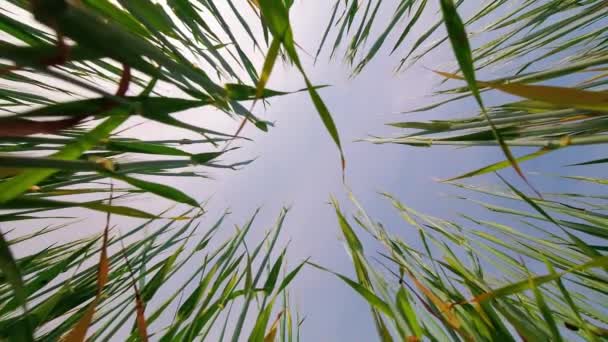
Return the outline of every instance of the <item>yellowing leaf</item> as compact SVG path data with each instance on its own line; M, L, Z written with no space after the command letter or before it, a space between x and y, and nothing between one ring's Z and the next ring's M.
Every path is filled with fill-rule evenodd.
M256 89L256 99L262 97L265 88L277 59L281 44L281 39L274 38L269 48L258 83Z
M516 83L509 84L505 83L489 82L477 81L477 84L481 86L499 90L509 94L522 97L533 100L540 101L563 107L568 107L591 110L608 111L608 92L604 91L590 91L574 88L540 85L535 85ZM438 74L447 78L464 80L465 79L455 74L438 71L434 71Z
M280 312L275 320L266 336L264 338L264 342L274 342L276 338L278 328L280 320L282 316L283 312Z
M110 171L115 171L115 167L114 162L110 159L104 158L102 157L93 156L89 157L89 160L99 165L104 169Z
M26 136L36 134L53 134L65 129L70 128L80 123L86 116L76 116L71 118L54 121L36 121L18 118L10 118L2 121L0 128L0 136L5 137L15 137Z
M3 167L1 168L0 169L0 178L12 177L22 172L23 170L24 169L14 168L7 168Z
M140 294L135 285L136 295L136 323L140 339L143 342L148 342L147 325L145 315L145 306Z
M81 342L85 341L88 328L92 321L96 307L100 299L104 287L108 280L109 268L109 262L107 254L108 232L109 227L107 225L104 234L103 241L98 268L97 281L97 291L96 296L92 303L90 304L82 318L79 321L63 340L65 342Z
M452 310L452 306L442 300L437 296L427 287L414 277L413 273L409 273L410 278L411 278L416 286L424 295L430 299L444 317L449 325L456 330L459 330L460 326L460 322L455 314Z

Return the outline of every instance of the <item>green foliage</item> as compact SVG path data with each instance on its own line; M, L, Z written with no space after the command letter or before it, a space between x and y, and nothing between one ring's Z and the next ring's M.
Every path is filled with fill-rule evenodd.
M463 1L439 0L440 21L425 30L416 22L435 8L426 1L375 2L371 1L337 1L317 57L328 38L332 27L338 28L332 53L350 38L344 59L354 65L354 74L359 73L395 38L391 54L407 51L398 68L404 69L418 62L426 55L449 42L454 53L456 70L451 72L437 71L446 80L465 80L467 85L436 91L441 101L409 112L426 112L461 99L474 97L481 112L454 119L394 122L388 125L407 131L399 136L370 138L365 140L380 144L390 143L420 147L443 145L465 147L493 146L502 148L507 160L488 165L443 181L456 186L518 203L500 206L468 198L469 203L477 203L497 216L512 216L508 224L482 220L463 214L465 222L444 220L419 213L386 194L406 223L404 228L389 231L369 217L353 197L353 201L359 210L353 219L385 248L376 263L370 263L358 245L356 235L336 204L340 228L347 243L357 277L357 281L336 275L361 295L372 307L374 322L384 318L390 325L390 340L501 340L569 340L575 335L586 340L600 340L607 336L605 310L606 261L604 209L605 197L577 192L529 196L500 177L509 190L505 192L453 182L513 167L524 178L518 164L572 146L583 146L606 143L606 38L607 9L603 1L487 1L466 14L459 9ZM488 107L483 104L483 94L493 90L524 98ZM507 64L515 73L490 81L479 81L476 75ZM537 151L515 158L509 150L519 147L538 147ZM390 11L394 7L391 21L377 21L376 14L380 10ZM578 176L567 176L572 180L605 184L604 180ZM599 159L577 164L601 167L605 160ZM418 233L418 240L408 233L396 234L391 232L413 229ZM417 25L422 34L409 38ZM379 340L387 340L385 331L379 330ZM374 28L380 33L375 37L369 34ZM373 41L366 49L365 40ZM359 274L369 274L369 280ZM521 210L522 205L532 211Z
M90 333L92 338L102 340L117 338L119 331L129 327L135 316L134 294L131 288L132 280L143 284L140 289L150 336L202 336L219 333L215 321L219 319L231 320L230 306L242 296L263 301L272 293L273 298L267 306L268 312L274 308L277 296L286 294L287 286L296 274L289 274L278 284L279 273L287 268L282 252L276 259L271 257L272 247L261 253L269 237L257 243L252 254L244 257L248 252L244 242L253 225L255 216L241 229L222 243L215 242L213 238L222 226L227 212L211 227L205 228L194 222L200 215L195 215L184 224L172 219L144 238L128 243L129 237L136 236L151 226L157 219L150 220L121 236L110 230L109 248L116 248L120 251L109 257L108 281L97 304L97 310ZM13 334L21 333L17 325L29 320L36 332L36 338L42 340L55 340L70 331L73 324L80 320L96 292L97 265L89 260L96 260L99 249L99 235L55 245L41 251L18 258L14 261L25 280L19 289L23 296L14 297L11 292L12 280L0 287L0 305L3 319L0 323L0 332L4 339L18 338ZM245 281L247 270L261 258L274 264L274 272L266 273L264 267L259 268L258 278L266 283L265 291L260 291L255 283ZM7 248L18 248L45 231L41 230L35 235L17 240L7 240ZM170 305L178 305L176 320L159 319ZM280 231L286 210L271 233L275 238ZM31 309L25 314L18 309L25 297ZM186 279L174 277L185 268L191 268ZM69 224L55 230L74 229ZM8 277L13 278L13 272L2 272ZM161 299L160 303L151 304L153 298ZM57 317L62 317L60 324L53 323ZM188 210L181 217L195 214ZM291 271L297 273L301 266ZM134 330L132 338L139 335ZM281 335L292 332L281 331Z
M170 1L167 6L146 0L142 2L94 0L72 1L15 1L2 4L0 58L13 65L0 64L0 77L11 87L24 84L26 91L7 88L0 91L0 149L0 187L3 222L38 218L30 214L75 207L150 220L119 238L112 229L109 244L98 249L98 237L56 244L36 253L14 259L11 251L50 231L76 229L68 226L47 227L32 235L7 234L11 239L2 244L2 280L0 284L0 335L9 339L58 340L78 341L89 335L97 341L121 337L134 319L138 323L130 338L147 340L149 335L168 340L178 337L188 340L227 332L218 330L217 320L230 320L232 304L245 297L246 303L271 300L261 309L269 314L283 301L283 316L291 318L286 288L303 266L298 267L282 281L280 275L286 268L285 251L274 261L273 245L262 253L263 240L250 255L244 241L254 219L222 245L210 241L223 220L201 234L192 211L172 218L113 203L111 201L146 192L197 208L200 203L182 190L143 178L150 176L183 177L206 177L192 168L236 168L250 161L225 164L220 161L231 149L219 145L241 137L178 120L174 115L190 109L208 108L249 121L265 132L270 125L245 109L244 102L289 94L258 86L258 76L249 55L244 52L224 17L211 1ZM138 118L200 134L200 139L141 140L128 137L128 125ZM286 338L292 333L291 327L267 327L268 319L250 334L264 338L267 329ZM154 223L172 220L145 238L129 244L127 239ZM198 267L182 285L175 275L186 267ZM166 307L177 305L178 320L166 320ZM35 20L16 21L4 14L9 11L27 19L31 10ZM254 44L258 44L246 20L238 21ZM107 268L91 265L101 250L100 266L109 252ZM87 201L67 201L63 196L87 194ZM247 85L239 77L238 69L246 70L253 85ZM248 282L245 276L254 265L259 268L254 281ZM123 186L109 189L102 182L110 178ZM271 235L276 242L286 210ZM208 145L209 152L192 153L189 148L203 149L198 145ZM244 321L253 312L245 307L238 320ZM199 277L205 280L190 294L192 284ZM246 333L241 325L233 331L235 338ZM157 308L148 304L159 297L164 302ZM307 90L314 93L319 88L308 83ZM179 95L167 97L161 87ZM268 275L264 266L268 263L274 264ZM183 304L180 297L191 296Z
M294 1L249 0L219 8L211 1L8 0L0 7L0 112L0 223L42 219L34 214L75 207L108 213L105 235L60 242L16 258L14 251L46 233L71 229L75 224L43 227L34 233L0 232L0 339L21 340L109 340L125 337L128 341L153 339L162 341L206 339L264 341L299 339L300 318L291 314L288 287L306 264L334 274L369 303L379 340L561 341L576 337L591 340L606 339L606 237L605 196L580 193L548 193L529 196L500 176L506 192L453 182L512 168L527 182L518 164L569 147L607 143L606 107L608 8L602 0L487 1L466 13L463 0L336 0L314 60L329 46L332 57L344 46L345 59L358 75L387 45L391 55L403 54L396 69L405 70L448 42L454 57L453 70L436 70L445 81L464 80L466 84L436 91L440 101L411 111L424 112L473 96L480 109L464 118L389 123L406 133L396 137L366 139L372 142L426 147L444 145L465 147L496 146L507 159L443 181L454 186L500 200L500 204L464 198L509 222L481 220L462 213L462 220L446 220L424 215L385 194L419 239L404 240L369 217L355 199L357 224L385 248L379 258L373 257L336 201L332 202L355 270L356 280L305 260L287 273L286 250L275 252L287 210L282 211L274 228L252 248L244 243L257 214L219 245L213 239L225 216L209 229L201 228L199 201L179 189L146 179L150 176L177 177L205 177L193 168L236 168L250 162L222 163L247 121L266 132L271 124L253 115L257 101L289 93L265 88L280 55L289 61L301 75L314 106L346 166L342 142L332 115L304 68L289 17ZM146 192L193 208L180 215L154 214L112 202ZM141 140L128 137L128 125L136 120L194 132L200 139ZM192 109L211 109L243 122L236 133L217 131L174 116ZM149 220L122 236L108 226L111 214ZM483 96L492 90L520 98L488 107ZM259 76L246 44L267 52ZM486 82L477 77L505 64L513 70ZM570 175L564 179L604 186L606 179ZM592 159L575 165L601 168L606 159ZM516 158L511 150L525 146L539 149ZM87 196L87 201L65 200L67 195ZM137 234L161 222L143 239ZM245 8L256 21L255 26L243 12ZM106 178L121 185L105 187ZM379 19L388 10L389 20Z
M604 269L608 263L603 247L586 243L594 240L591 235L606 230L605 222L598 220L598 214L585 207L578 200L576 208L569 200L561 201L525 197L513 187L507 192L466 187L493 196L531 204L532 212L522 211L465 198L478 203L490 211L517 217L519 225L514 226L497 222L479 220L463 215L465 222L449 221L419 213L389 195L385 195L405 221L398 231L416 231L419 238L415 240L415 234L408 234L407 241L388 231L379 223L370 218L351 194L351 199L359 210L353 219L385 248L380 257L370 264L362 251L355 253L351 242L356 236L352 229L345 231L344 226L350 227L342 212L337 209L338 218L357 274L370 274L369 279L355 281L337 274L348 286L352 287L375 309L391 324L391 335L399 340L414 339L487 340L559 340L559 336L570 336L577 333L581 338L596 340L605 337L607 319L604 313L605 283ZM550 227L554 224L561 226L566 236L560 236ZM565 217L558 220L553 218L554 213ZM586 224L577 224L575 220L585 220ZM564 196L567 194L554 194L550 197ZM534 273L527 267L534 264ZM380 332L380 339L386 340L384 334Z

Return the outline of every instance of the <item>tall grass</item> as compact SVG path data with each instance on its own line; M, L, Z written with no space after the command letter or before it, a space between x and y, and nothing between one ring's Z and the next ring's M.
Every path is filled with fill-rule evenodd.
M221 132L177 119L174 114L190 109L210 108L243 123L249 122L266 132L271 124L255 116L249 103L288 93L264 88L274 61L268 62L259 76L251 54L241 46L252 43L257 50L263 47L239 8L229 1L227 14L212 2L172 0L161 5L148 1L17 1L3 1L0 14L0 76L4 85L0 91L0 150L0 200L3 223L51 217L48 211L76 207L107 213L108 223L100 236L58 243L16 258L13 253L44 234L78 228L79 223L45 227L30 235L15 231L0 233L1 304L0 333L6 340L50 340L83 341L87 336L96 340L112 340L126 337L130 340L184 340L212 338L255 341L294 338L300 325L288 305L287 287L303 265L287 273L285 251L273 253L287 211L281 213L276 227L251 250L244 243L254 218L222 244L211 242L224 217L212 227L199 227L203 206L189 194L160 182L150 182L149 177L207 177L199 168L235 169L250 162L246 160L228 165L219 160L233 149L229 142L244 139L239 132ZM129 137L129 129L142 118L162 125L191 131L201 136L197 139L140 140ZM154 213L115 203L141 193L149 193L192 208L183 214ZM261 26L267 41L269 30L294 61L298 57L291 42L283 35L288 26L265 20ZM112 214L148 220L123 236L109 224ZM169 221L142 240L128 239L147 227ZM325 107L315 88L306 77L307 86L317 108ZM340 144L327 108L320 112L325 123L333 128L332 137ZM262 12L277 10L277 6L262 1ZM282 3L278 12L287 21L287 7ZM234 29L246 32L245 38L237 41ZM229 26L224 16L236 16L238 20ZM180 283L180 272L186 269L188 279ZM204 144L209 152L192 154L193 147L201 151ZM249 9L253 15L261 13L252 3Z
M347 166L340 137L331 115L304 68L290 22L293 1L259 0L232 2L169 0L160 4L148 0L6 1L0 8L0 111L0 201L2 222L32 222L59 209L76 207L108 213L103 235L54 244L31 255L15 257L13 251L50 232L73 229L76 224L43 227L32 235L14 231L0 233L0 337L12 340L113 340L182 340L205 339L266 341L298 339L301 321L290 309L287 288L304 264L286 272L285 250L273 253L287 211L281 212L275 228L251 250L244 242L253 218L222 244L211 241L223 218L210 228L199 227L203 206L187 193L147 177L205 177L193 167L236 168L249 162L221 163L248 122L265 132L273 125L253 115L257 102L288 93L265 88L279 56L288 60L303 79L313 105L340 154L342 170ZM569 340L577 337L595 341L606 337L605 297L606 272L604 195L577 193L541 193L530 183L534 197L498 176L504 192L454 182L511 167L528 183L524 162L561 149L606 143L606 1L487 1L463 16L464 1L441 0L363 1L346 0L334 2L328 26L317 50L317 57L327 48L333 56L345 45L345 58L357 75L380 53L401 54L395 64L400 72L446 44L454 54L454 68L433 71L455 87L437 91L439 102L412 111L423 112L472 96L477 106L468 117L390 123L401 132L397 137L369 137L370 142L419 146L500 147L505 160L447 180L450 184L514 203L514 208L476 201L494 214L517 218L506 223L483 220L463 214L464 220L447 220L426 216L385 194L420 240L405 241L368 216L360 205L354 221L386 249L372 257L337 202L333 202L356 272L356 279L336 275L368 302L380 340ZM140 140L128 137L128 129L136 117L199 134L199 139ZM176 118L174 114L193 108L208 108L241 122L234 132L222 132ZM191 208L183 214L155 213L116 204L116 200L144 193L150 193ZM145 223L122 235L110 223L113 214L146 219ZM488 107L485 95L494 90L521 98ZM168 222L143 239L134 241L129 237L159 222ZM511 67L507 75L479 80L500 64ZM440 13L433 24L421 30L423 19L436 9ZM605 179L569 176L573 180L604 185ZM537 151L518 157L519 146L538 147ZM191 153L190 145L205 145L209 152ZM264 51L263 65L255 66L255 51ZM392 15L389 22L377 19L388 7ZM86 201L66 200L65 195L88 196ZM602 168L605 158L582 163Z
M599 340L608 337L605 296L607 262L606 249L605 198L601 186L606 180L581 176L566 176L570 180L598 184L599 193L539 193L531 197L496 174L503 189L481 187L455 182L513 167L527 182L524 162L572 146L586 146L606 143L606 46L605 31L608 9L603 1L487 1L462 20L456 10L464 2L440 1L441 19L410 42L406 38L430 6L427 1L375 2L336 1L330 27L339 28L333 49L350 39L345 57L359 74L390 41L393 55L407 50L406 56L397 63L400 71L418 62L433 50L449 43L458 66L453 70L434 70L446 80L466 81L464 85L437 91L441 101L408 112L426 112L457 100L474 97L480 109L469 116L421 122L411 120L389 124L406 132L394 137L373 137L366 140L380 144L390 143L421 147L443 145L469 148L491 146L502 148L506 159L443 181L451 185L500 200L501 205L471 196L462 198L493 213L487 217L505 218L505 222L482 219L463 213L460 220L447 220L425 215L385 194L404 221L403 226L389 230L369 216L351 194L351 198L358 210L351 220L333 203L358 279L337 275L369 303L380 340L555 341L580 339ZM482 99L489 90L517 96L521 99L487 107ZM377 255L367 255L357 235L361 233L370 235L385 248ZM476 75L505 64L512 73L496 79L480 81ZM389 23L374 20L379 7L396 6L393 18ZM536 151L515 158L510 150L519 147L537 147ZM606 159L584 161L575 165L602 168ZM407 239L394 231L413 231L418 234L407 234ZM373 28L383 25L378 36L372 37ZM363 229L357 234L350 221ZM321 44L320 51L329 38L326 34ZM365 48L365 40L373 41L370 48Z
M288 287L303 265L286 271L285 249L278 253L273 253L287 210L281 213L274 228L256 245L247 247L245 239L253 227L256 214L225 241L216 243L215 234L225 225L224 220L229 213L224 213L212 226L203 226L199 219L201 214L191 210L181 215L190 219L171 220L156 229L149 229L157 221L153 218L121 235L121 229L107 225L104 234L78 240L55 244L41 251L25 255L14 260L23 282L18 288L27 300L24 304L9 288L11 273L5 271L1 297L3 319L0 323L0 331L3 339L18 341L33 340L55 341L63 337L67 341L81 341L87 336L96 340L108 341L117 339L140 340L187 340L224 337L238 340L239 336L248 336L251 341L261 341L269 334L279 336L295 336L297 329L296 315L288 306ZM59 230L73 229L76 223L58 226L48 226L29 236L18 235L6 241L7 247L14 249L25 245L31 239ZM238 319L240 323L247 318L256 323L251 328L233 324ZM289 321L289 325L275 323L270 314L278 307L280 314L276 322ZM132 241L132 237L147 229L153 231L143 239Z
M503 217L505 222L480 219L463 214L461 220L447 220L423 214L387 194L384 195L403 219L403 223L389 230L369 216L351 194L351 198L358 210L351 221L335 204L339 223L355 268L357 280L337 274L371 305L380 340L486 340L490 341L525 340L572 340L576 337L588 340L599 340L608 336L605 302L606 270L608 262L604 246L606 228L600 208L605 209L605 197L579 194L545 194L546 199L527 197L507 183L507 190L493 190L454 183L454 185L515 203L503 205L466 198L473 205L478 205L490 212L499 220ZM358 237L368 233L385 248L377 254L366 254ZM517 209L516 202L527 203L528 210ZM408 231L407 238L396 232ZM351 224L357 222L359 234Z

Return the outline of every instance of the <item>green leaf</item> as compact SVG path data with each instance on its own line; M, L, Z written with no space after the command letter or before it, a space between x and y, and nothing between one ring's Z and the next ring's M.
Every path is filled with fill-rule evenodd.
M319 269L333 274L339 278L343 281L349 286L363 297L368 303L373 308L378 310L389 317L393 318L393 314L391 310L389 305L376 295L361 284L354 281L345 276L327 269L319 265L315 264L309 261L308 264L314 267Z
M281 41L288 55L301 72L313 103L325 127L339 150L343 174L346 166L346 163L337 128L329 111L322 99L310 81L305 72L296 51L289 19L289 14L287 8L282 1L264 0L260 0L259 3L262 14L275 39ZM266 58L270 66L274 64L274 60ZM275 41L270 47L277 50ZM275 51L270 52L275 53Z
M599 164L608 163L608 158L601 158L603 159L598 159L590 161L579 163L567 165L568 166L581 166L586 165Z
M128 115L117 115L109 118L90 131L77 138L76 141L67 145L58 152L50 156L51 158L65 160L73 160L78 158L85 152L97 144L103 139L107 137L115 129L127 120ZM6 181L0 183L0 204L5 203L13 199L27 191L31 187L39 183L57 172L57 170L50 169L48 170L43 169L41 170L28 170Z
M179 149L162 145L146 143L147 142L130 142L110 141L104 145L110 150L115 151L135 153L154 154L160 155L183 156L190 156L190 153L183 151Z
M553 273L548 275L538 276L510 284L483 294L474 298L474 301L480 302L511 295L516 294L531 288L531 280L537 286L559 279L568 274L578 271L583 271L591 268L604 267L608 266L608 256L601 256L594 258L588 262L571 268L561 273Z
M223 154L225 152L209 152L207 153L202 153L191 155L191 161L195 164L205 164L215 159Z
M560 228L581 250L584 253L591 257L596 257L601 255L598 251L590 246L585 242L579 238L575 235L569 232L561 226L559 222L552 217L541 207L534 201L518 190L514 187L498 174L496 175L515 193L523 200L531 206L538 212L543 216Z
M252 331L251 335L248 340L250 342L264 342L264 335L271 315L275 300L273 299L261 312L257 318L256 322Z
M159 289L165 282L167 276L173 268L173 264L174 265L178 257L181 253L183 249L180 247L166 259L162 263L160 269L156 272L152 278L145 286L141 291L142 300L146 303L150 301Z
M184 203L197 207L199 206L198 202L186 194L179 190L172 187L166 185L138 179L122 174L107 172L107 175L130 184L138 188L160 196L177 202Z
M320 116L325 127L335 143L339 150L341 161L343 173L346 166L346 161L342 147L338 131L333 119L330 113L325 104L314 87L311 83L306 76L304 76L311 98L316 109Z
M285 250L284 250L271 268L271 269L265 282L263 287L268 296L274 289L281 269L283 265L283 259L285 254Z
M137 209L123 206L106 205L96 201L94 202L76 202L58 201L24 196L15 199L3 205L6 209L19 209L42 208L47 210L68 208L73 207L80 207L103 212L107 212L119 215L140 218L153 219L159 217Z
M302 262L293 270L286 275L283 279L278 288L277 293L280 293L284 291L287 287L295 278L302 268L308 261L308 259L306 259L306 260Z
M25 337L27 341L34 341L33 334L27 316L29 311L27 308L27 293L18 267L3 234L0 231L0 270L2 270L4 276L11 285L17 301L24 309L25 320L23 326L23 337Z
M145 24L149 24L151 28L160 32L171 35L173 34L173 29L174 25L169 17L160 4L154 3L148 0L144 0L138 1L136 5L130 1L119 0L120 4L122 5L138 19Z
M405 291L402 286L397 293L396 298L396 302L398 311L406 322L411 330L412 330L415 336L420 338L424 335L417 318L417 315L409 301Z
M530 285L534 294L537 304L544 319L550 330L552 337L554 341L563 341L558 329L554 317L553 319L553 314L548 306L540 289L536 285L532 279L530 279L531 284Z
M477 176L500 170L507 167L511 165L511 162L507 160L492 164L458 176L441 181L444 182L448 182ZM542 149L527 155L520 157L516 159L518 163L521 162L530 160L538 157L548 153L554 151L553 149L542 148Z
M281 44L281 40L275 36L272 41L265 58L264 63L257 86L255 94L256 99L262 97L264 93L266 85L269 79L277 59Z
M523 180L527 181L516 160L492 121L485 108L477 84L472 55L466 30L458 13L453 0L440 0L441 10L451 44L452 48L464 77L484 116L488 122L494 135L507 159Z

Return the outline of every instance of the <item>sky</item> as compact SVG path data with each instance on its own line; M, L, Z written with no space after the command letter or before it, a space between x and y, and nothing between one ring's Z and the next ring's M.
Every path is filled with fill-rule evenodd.
M454 64L450 50L443 48L425 58L422 63L402 73L393 73L399 59L382 52L359 76L351 77L351 68L342 61L343 50L331 61L326 50L315 64L312 57L302 52L305 68L314 83L331 85L319 91L335 119L342 140L347 161L346 182L371 216L382 222L390 230L406 238L413 231L378 193L388 192L419 211L448 219L456 217L459 212L487 215L463 201L447 195L459 192L447 185L439 184L436 179L446 178L504 159L498 148L455 149L447 147L419 148L396 145L375 145L357 140L373 135L389 136L400 133L395 129L387 127L385 123L410 119L422 120L469 115L475 107L471 99L410 118L400 112L433 102L428 96L439 86L440 79L427 69ZM236 144L241 148L225 157L228 162L255 158L254 162L238 171L210 171L214 180L172 178L168 182L198 199L209 199L207 223L213 222L227 208L231 209L230 224L242 224L260 206L262 210L251 240L259 239L272 224L283 206L291 207L280 243L289 243L288 258L292 267L307 257L335 271L352 276L352 266L341 239L334 211L328 203L331 195L335 196L348 214L354 212L346 197L347 188L343 185L338 152L322 124L307 94L303 92L272 99L267 107L257 105L256 114L276 124L267 134L249 125L242 134L255 141ZM367 303L333 275L311 268L305 268L291 288L294 302L301 314L307 317L302 329L302 341L372 341L377 339ZM296 40L309 54L315 52L330 15L331 1L296 1L292 17ZM550 160L542 158L525 164L527 171L549 171L560 165L600 157L599 150L587 149L588 159L573 149ZM278 64L267 87L278 90L298 90L305 85L295 68ZM218 117L218 113L199 109L179 114L180 119L233 131L238 124ZM170 130L147 124L130 132L132 136L164 138L193 138L190 133ZM532 176L532 180L543 191L567 190L570 185L556 178ZM130 205L160 209L167 203L148 196L134 199ZM413 31L414 36L435 22L428 14ZM132 224L132 220L116 218L114 223L125 226ZM496 183L496 178L480 177L478 183ZM500 101L506 97L491 95L487 97L489 103ZM369 254L373 254L377 246L365 239ZM94 222L103 218L92 213L88 220ZM379 13L381 18L387 19L391 13ZM511 171L504 171L505 176L514 179ZM261 67L262 57L255 62ZM89 231L76 232L86 235Z

